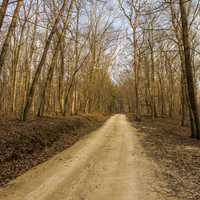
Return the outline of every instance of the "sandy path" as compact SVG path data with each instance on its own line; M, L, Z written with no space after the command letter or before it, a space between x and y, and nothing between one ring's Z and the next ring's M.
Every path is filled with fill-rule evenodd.
M34 168L12 182L5 188L0 190L0 200L158 200L156 199L162 200L162 197L157 193L152 191L150 186L155 177L154 173L157 167L154 163L146 158L143 149L140 144L137 137L137 131L130 126L124 115L115 115L108 120L104 125L104 126L78 142L74 146L59 154L50 160Z

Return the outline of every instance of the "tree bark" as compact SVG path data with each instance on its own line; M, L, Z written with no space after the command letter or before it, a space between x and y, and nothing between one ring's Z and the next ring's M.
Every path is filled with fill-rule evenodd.
M2 46L1 52L0 55L0 74L1 76L2 68L4 67L7 55L9 49L9 45L10 43L11 37L13 33L14 32L17 25L17 21L21 6L23 5L23 0L18 0L16 7L14 11L14 12L11 23L9 27L9 29L7 33L6 38Z
M31 84L30 89L28 93L27 99L22 113L21 119L24 121L27 119L27 116L32 104L34 95L35 93L36 85L38 81L42 68L46 60L47 54L53 37L57 29L57 24L59 23L60 17L63 13L66 7L66 3L67 1L65 0L55 21L53 25L52 29L47 39L43 52L42 56L36 70L35 75Z
M180 9L181 13L182 31L182 37L184 52L185 72L187 84L187 88L189 100L189 104L191 107L191 112L190 116L191 124L192 137L197 137L195 138L200 139L200 130L199 115L198 110L196 97L195 92L193 76L191 60L190 48L189 37L188 23L186 11L185 4L184 0L179 0Z
M3 0L3 1L0 7L0 32L1 30L1 29L3 22L7 9L9 1L10 0Z

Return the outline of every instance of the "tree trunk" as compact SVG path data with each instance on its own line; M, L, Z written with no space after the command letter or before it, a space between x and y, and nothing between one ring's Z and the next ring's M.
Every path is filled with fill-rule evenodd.
M9 1L10 0L3 0L3 1L0 7L0 32L1 30L1 29L3 22L7 9Z
M27 116L32 104L34 95L35 93L36 85L38 81L42 68L46 60L47 54L53 37L57 29L57 24L59 23L60 17L63 13L66 7L66 3L67 1L65 0L55 21L51 31L46 42L43 52L42 56L36 70L35 75L31 84L30 89L28 93L27 99L23 110L21 118L23 121L27 119Z
M37 114L37 116L42 116L44 112L44 108L45 102L46 91L52 80L55 66L56 64L59 53L60 46L63 41L64 36L69 23L70 9L68 12L67 18L65 19L64 26L62 31L58 37L58 39L55 50L54 51L50 66L48 71L47 78L45 82L44 87L42 89L41 102L40 100L39 110ZM72 4L71 5L72 7Z
M188 23L186 11L185 6L185 1L183 0L179 0L180 9L181 13L182 31L182 38L184 50L184 55L185 69L185 73L186 77L188 94L189 100L189 104L191 107L191 113L190 115L192 136L198 138L196 139L200 139L200 129L199 116L196 98L195 93L194 83L193 76L191 60L190 47L189 40L189 36Z
M9 27L9 29L7 33L6 38L2 46L1 52L0 55L0 74L1 76L2 68L4 67L7 55L9 48L9 46L12 34L14 33L17 23L18 16L20 11L20 9L23 4L23 0L19 0L17 3L16 8L15 8L11 23Z

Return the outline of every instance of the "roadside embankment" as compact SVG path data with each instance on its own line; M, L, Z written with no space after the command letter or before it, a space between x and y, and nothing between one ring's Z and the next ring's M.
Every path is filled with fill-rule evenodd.
M25 122L23 122L16 120L0 120L0 186L2 186L31 168L45 161L57 153L62 151L67 148L71 146L83 136L89 133L102 125L107 118L108 117L98 114L94 115L83 115L71 116L56 118L45 117L43 118L39 118Z

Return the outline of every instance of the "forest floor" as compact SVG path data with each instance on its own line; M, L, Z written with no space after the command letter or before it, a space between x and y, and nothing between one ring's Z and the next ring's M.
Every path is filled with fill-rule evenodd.
M119 114L113 116L99 129L85 136L70 148L58 154L46 162L33 168L26 173L10 183L0 190L0 200L58 200L145 200L175 200L179 199L175 195L169 196L161 192L167 188L167 183L162 179L157 177L160 171L160 167L153 159L148 157L141 141L144 135L131 126L125 116ZM159 184L162 180L165 188Z
M44 117L31 120L24 122L9 118L0 120L0 186L2 186L31 168L45 161L54 155L73 145L81 137L102 125L108 117L99 114L97 115L89 115L69 116L61 118Z
M176 120L163 119L156 119L153 123L150 119L145 118L140 122L135 122L132 115L128 116L130 123L124 115L118 114L108 119L102 127L86 135L69 148L54 156L47 161L34 167L0 189L0 200L86 200L170 200L200 200L199 192L200 188L200 142L188 137L189 133L189 129L180 127ZM47 130L59 130L62 134L62 130L67 130L68 125L64 126L63 121L61 127L57 125L57 122L51 119L51 123L47 125ZM38 132L45 131L45 127L41 128L38 124L47 124L37 121L32 123L36 123ZM52 131L52 134L58 136L58 132ZM64 147L63 142L60 141L61 147ZM49 138L49 136L44 132L45 137ZM47 141L42 138L41 141Z
M140 133L140 141L145 151L146 155L156 163L157 163L160 168L157 175L157 179L155 179L156 185L159 188L154 187L161 195L168 196L173 196L183 200L200 200L200 141L190 138L190 129L186 127L181 127L176 119L159 118L154 121L147 117L143 117L142 122L135 122L132 115L129 115L129 119L133 122L133 126L137 128Z

